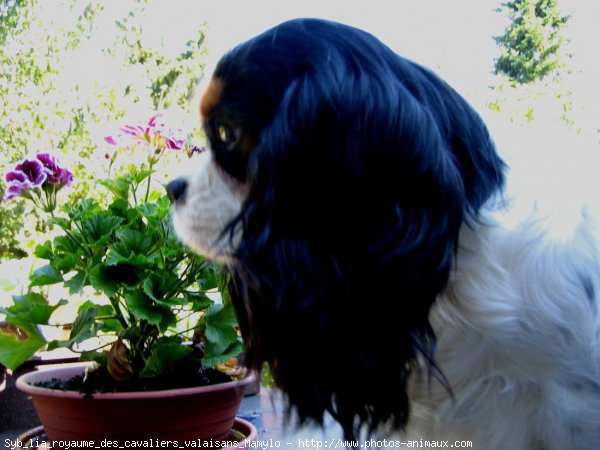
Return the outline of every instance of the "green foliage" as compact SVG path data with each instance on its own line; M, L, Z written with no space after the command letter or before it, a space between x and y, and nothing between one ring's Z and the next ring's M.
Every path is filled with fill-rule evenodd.
M35 247L34 255L45 263L30 273L27 294L13 296L13 304L0 310L6 317L7 325L0 329L0 362L13 370L46 345L48 349L66 348L82 353L85 359L105 364L109 374L117 381L156 376L179 367L197 371L200 362L215 367L231 377L242 373L234 359L242 349L232 305L227 296L221 296L222 302L216 304L212 298L224 290L226 280L215 264L192 252L176 238L170 224L170 203L164 192L152 189L156 169L165 154L175 156L189 150L187 135L180 129L167 128L160 114L155 114L143 125L124 125L116 136L107 136L104 141L113 148L108 170L113 176L96 182L98 187L107 191L101 200L88 195L76 204L67 203L58 214L55 201L44 201L48 195L53 199L74 181L71 173L51 154L41 154L16 165L7 178L11 202L23 198L52 216L46 223L54 236ZM70 333L48 342L38 328L42 325L59 327ZM73 313L78 298L85 300L67 321L50 320L67 304ZM47 294L51 287L69 299L52 302ZM140 164L115 164L124 153L128 161L142 155ZM195 347L181 346L186 341Z
M67 302L61 301L54 305L49 305L46 299L40 294L32 292L25 295L13 297L14 304L7 308L0 308L0 312L6 315L6 325L0 325L0 363L9 368L16 368L47 342L41 333L39 325L47 325L53 312Z
M146 16L147 0L127 0L108 4L100 0L8 0L0 3L0 147L0 174L15 162L35 152L62 152L61 159L68 160L76 178L80 180L96 180L104 157L103 144L97 132L121 119L126 111L146 111L161 108L194 116L187 101L191 96L194 84L203 73L205 52L204 26L190 31L189 40L176 51L149 43ZM0 259L21 258L32 254L34 236L49 230L36 209L27 209L18 202L0 203ZM90 195L101 201L105 193L96 191L91 182L80 182L70 191L67 202L74 205ZM5 190L4 180L0 178L0 193ZM100 72L96 67L109 69Z
M28 22L27 20L23 20L23 16L28 15L28 10L27 6L30 2L27 0L6 0L0 4L0 46L6 45L5 44L9 35L13 33L22 31L20 28L27 26Z
M558 9L556 0L515 0L502 3L502 10L508 14L510 22L503 35L495 38L502 51L501 55L495 62L495 74L505 74L513 83L525 84L540 80L554 72L561 64L559 50L562 43L561 29L567 22L570 17L561 15Z
M63 216L55 217L50 221L63 232L36 247L35 255L49 262L30 275L30 288L61 284L71 295L82 294L91 296L79 309L66 338L49 342L48 349L67 347L77 351L78 344L106 333L116 337L126 357L118 363L126 364L131 373L144 377L159 375L192 351L181 347L182 335L195 332L204 337L204 363L214 365L241 353L241 345L236 329L237 325L231 304L214 304L207 294L219 285L220 271L215 265L185 248L174 235L168 221L170 206L166 196L148 195L156 201L136 201L136 191L144 180L148 182L152 171L141 167L111 181L105 180L102 184L110 188L114 196L106 208L89 197L75 207L67 208ZM0 311L5 314L7 323L19 331L18 335L0 330L0 362L13 370L47 343L39 331L38 325L48 325L53 312L69 302L62 300L52 306L42 293L31 291L25 295L13 297L13 305ZM194 314L199 315L195 325L181 334L176 328L179 321ZM97 350L105 351L114 345L112 341ZM88 353L87 358L102 360L99 356L91 357Z

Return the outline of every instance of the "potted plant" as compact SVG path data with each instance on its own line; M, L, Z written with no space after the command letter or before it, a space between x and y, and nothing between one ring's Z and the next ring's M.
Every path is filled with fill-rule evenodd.
M73 184L73 175L50 154L44 153L20 162L7 176L6 199L25 198L50 215L48 222L56 235L35 248L35 257L48 262L30 273L27 293L13 296L13 305L1 309L12 332L0 332L0 363L14 370L40 349L68 348L79 355L86 365L61 367L59 372L31 373L19 379L16 384L31 395L46 433L52 440L115 440L148 438L167 439L224 439L231 429L245 386L254 381L235 360L242 348L233 309L226 295L217 301L226 280L218 267L182 246L174 236L169 223L169 200L152 182L162 156L171 151L194 151L180 132L167 129L157 114L142 126L125 125L118 136L104 138L114 149L112 156L107 154L109 177L96 183L109 194L104 198L87 198L57 213L57 197L62 188ZM116 168L117 155L128 151L131 159L141 148L145 150L143 163ZM48 339L40 329L51 326L65 330L62 336ZM57 312L76 305L72 320L55 320ZM202 421L207 421L208 430L200 430ZM93 424L81 423L83 418L92 420ZM203 401L197 398L201 393L208 396ZM158 407L150 406L156 396ZM175 399L183 399L182 405L175 404ZM64 404L55 403L60 396Z

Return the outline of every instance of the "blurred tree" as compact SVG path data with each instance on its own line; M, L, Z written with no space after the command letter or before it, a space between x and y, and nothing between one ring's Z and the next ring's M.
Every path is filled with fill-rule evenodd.
M95 188L87 180L99 177L91 175L105 169L103 130L118 128L123 115L137 113L146 118L156 109L172 111L176 114L196 117L188 102L196 82L203 74L206 49L204 43L205 25L190 31L190 39L178 50L148 43L149 30L155 35L157 31L147 19L148 0L124 0L120 2L104 2L100 0L56 0L52 2L37 0L0 0L0 126L0 177L20 159L39 152L54 152L74 173L77 181L70 192L67 204L73 205ZM43 231L47 224L40 220L19 201L0 202L0 260L26 256L34 246L30 236L34 228ZM0 198L4 192L4 179L0 178Z
M504 2L498 11L505 11L511 21L503 35L495 37L496 43L501 47L501 55L495 62L495 74L505 74L513 83L524 84L540 80L557 70L561 64L559 50L563 40L560 29L569 21L569 16L561 15L557 5L557 0L515 0Z

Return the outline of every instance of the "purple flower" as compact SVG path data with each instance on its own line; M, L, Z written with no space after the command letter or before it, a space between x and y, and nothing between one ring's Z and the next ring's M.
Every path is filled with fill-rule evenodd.
M19 171L15 170L14 171L10 171L6 174L5 179L7 182L11 183L22 184L26 184L30 186L32 186L31 181L30 183L29 179L25 173L25 172L18 170Z
M39 187L46 181L47 177L47 173L44 169L43 164L39 160L35 159L26 159L15 166L15 171L19 171L23 173L31 184L32 188Z
M54 197L56 191L64 186L72 185L73 179L73 174L67 169L60 167L55 157L47 153L41 153L32 159L26 159L16 165L14 170L7 172L5 179L7 183L5 194L5 201L20 197L32 198L29 192L37 188L44 191L51 185L53 185ZM48 205L54 204L48 201Z
M34 187L33 185L25 173L21 171L14 170L7 173L5 178L8 183L5 194L5 201L11 200L16 197L24 195L26 191L30 190Z
M185 143L185 139L179 139L171 137L166 137L165 142L166 147L172 150L180 150L184 147Z
M44 166L45 167L51 169L57 166L56 158L53 156L47 153L41 153L36 155L36 159L41 162Z
M73 174L68 170L59 166L55 157L46 153L42 153L35 156L42 164L48 178L47 179L48 183L56 185L69 186L73 180Z
M67 169L58 167L56 170L52 178L52 179L57 181L53 184L58 184L62 186L69 186L73 183L74 177L72 172ZM50 176L49 179L50 181Z
M19 196L26 196L30 190L41 187L47 178L47 174L43 169L43 165L38 160L34 159L32 160L25 160L16 165L15 169L6 173L5 178L7 185L5 193L5 202Z

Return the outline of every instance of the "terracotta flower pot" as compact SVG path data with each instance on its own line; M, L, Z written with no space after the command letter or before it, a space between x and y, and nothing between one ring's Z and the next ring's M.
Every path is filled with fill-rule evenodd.
M258 434L256 427L251 423L243 419L236 417L229 436L227 438L227 447L218 447L222 450L228 450L247 449L254 446L250 443L257 442ZM21 448L49 448L49 443L43 426L39 426L25 432L17 437L17 446ZM196 445L190 445L192 448L201 446L195 441ZM148 442L148 447L153 442ZM157 445L156 440L153 443ZM185 442L182 444L185 446Z
M245 389L256 378L253 374L241 380L201 387L156 391L117 393L104 393L88 395L77 392L37 387L35 383L54 378L65 381L84 372L85 364L59 366L22 375L17 381L17 388L31 395L36 410L48 438L54 441L94 441L95 445L132 440L144 441L150 439L184 441L225 441L231 429Z

